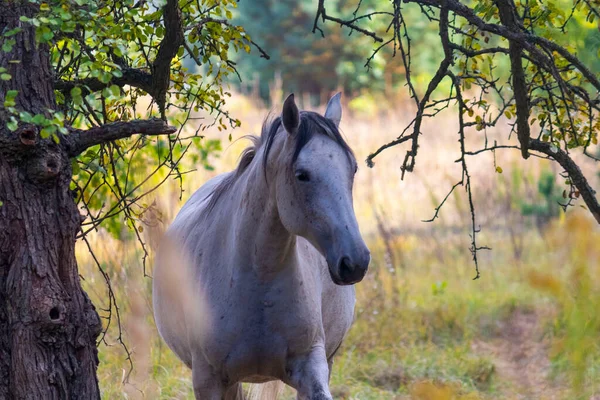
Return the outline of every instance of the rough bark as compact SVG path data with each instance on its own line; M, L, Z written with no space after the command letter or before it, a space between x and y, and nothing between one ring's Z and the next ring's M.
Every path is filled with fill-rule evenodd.
M75 256L75 236L80 226L80 216L69 189L71 165L65 148L39 137L35 126L22 126L15 132L10 132L5 125L7 115L0 113L0 201L4 203L0 207L0 399L96 399L100 398L96 373L98 363L96 341L102 327L99 316L81 286ZM35 44L34 29L26 24L19 23L19 15L34 16L37 6L28 2L0 0L0 32L20 25L24 31L15 36L17 43L10 52L0 52L0 66L7 68L13 79L0 82L0 101L8 90L18 90L17 108L35 114L56 108L47 46Z

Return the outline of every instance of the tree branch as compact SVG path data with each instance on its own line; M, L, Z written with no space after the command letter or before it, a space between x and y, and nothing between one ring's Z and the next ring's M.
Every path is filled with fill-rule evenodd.
M66 94L75 87L81 87L83 96L103 89L114 84L121 87L127 85L139 88L151 95L158 105L162 118L166 119L165 111L166 95L170 85L171 64L179 49L184 43L183 20L181 10L177 0L168 0L163 9L163 14L165 34L159 46L156 58L150 66L151 72L148 72L133 68L129 68L123 65L121 71L124 76L112 78L110 82L105 83L95 78L88 78L70 81L59 80L55 82L54 88Z
M120 139L127 138L135 134L156 135L167 135L177 132L176 128L167 124L164 120L157 118L146 120L135 120L124 122L116 122L92 128L88 130L75 130L70 134L63 138L69 157L74 157L80 154L88 148L96 145L109 142Z
M181 10L177 0L168 0L163 9L163 14L165 30L165 35L161 43L156 57L152 66L152 83L154 92L153 96L157 103L163 119L166 119L165 111L166 95L170 83L171 63L173 59L184 42L183 26Z
M82 91L82 96L84 97L91 93L101 90L112 85L116 85L122 87L127 85L139 88L143 90L148 94L153 95L152 76L148 73L138 69L130 68L125 68L120 71L124 74L120 77L114 77L111 81L104 83L96 78L88 78L70 81L58 80L54 83L54 89L64 93L66 96L75 87L80 87Z
M526 159L529 157L528 150L530 135L530 128L528 120L530 111L525 74L522 64L522 47L518 42L510 40L509 43L509 55L511 64L512 82L516 108L516 114L517 134L521 147L522 158ZM512 0L496 0L502 24L513 31L520 31L520 25L517 18L515 6Z
M417 114L414 121L414 128L412 136L412 143L411 150L407 151L404 161L401 167L402 173L401 178L403 179L406 171L413 172L419 145L418 142L422 121L425 109L430 98L441 82L447 75L453 62L453 57L452 50L449 45L448 22L448 9L446 6L446 0L441 0L442 4L440 13L439 26L439 33L444 52L444 58L440 63L438 69L429 84L425 93L421 99L418 106Z
M532 139L529 144L529 148L544 154L558 162L565 170L569 175L571 182L579 191L588 208L598 223L600 223L600 205L596 196L596 191L592 188L579 167L572 159L567 152L548 142L544 142L536 139Z

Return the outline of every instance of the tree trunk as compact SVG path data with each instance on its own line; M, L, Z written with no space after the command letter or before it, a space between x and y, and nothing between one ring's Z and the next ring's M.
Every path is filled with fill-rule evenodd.
M72 173L70 161L64 148L38 135L38 128L32 125L21 125L14 133L5 128L8 115L0 106L0 230L0 399L96 399L100 397L96 373L98 363L96 341L102 327L99 316L81 286L75 256L75 236L80 227L81 218L69 188ZM21 15L32 17L37 13L36 6L28 1L0 0L0 34L19 25L24 30L13 37L18 41L9 52L0 52L0 67L7 68L12 77L9 81L0 81L0 105L4 102L6 90L18 90L17 109L37 114L56 107L47 46L35 44L35 28L18 21Z

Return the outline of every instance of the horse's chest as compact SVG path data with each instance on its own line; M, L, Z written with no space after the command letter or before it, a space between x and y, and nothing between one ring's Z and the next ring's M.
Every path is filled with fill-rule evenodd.
M292 288L285 285L269 287L257 286L253 289L241 289L230 292L236 295L231 296L228 303L214 319L213 333L211 343L206 343L205 351L214 362L225 366L230 374L242 376L255 375L269 376L284 371L288 357L309 351L315 343L324 342L324 336L321 313L320 294L312 295L298 287Z

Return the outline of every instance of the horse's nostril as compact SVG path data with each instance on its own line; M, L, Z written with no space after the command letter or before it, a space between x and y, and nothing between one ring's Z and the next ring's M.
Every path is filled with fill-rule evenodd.
M340 262L340 264L339 269L342 274L349 273L351 273L354 269L354 267L350 261L348 257L343 257Z
M344 284L353 284L362 280L366 272L366 268L359 264L354 263L349 257L345 256L339 261L338 268L338 275L341 280Z

